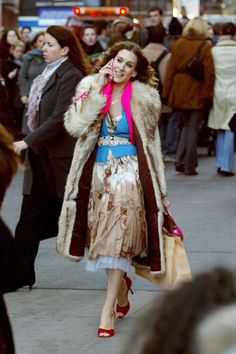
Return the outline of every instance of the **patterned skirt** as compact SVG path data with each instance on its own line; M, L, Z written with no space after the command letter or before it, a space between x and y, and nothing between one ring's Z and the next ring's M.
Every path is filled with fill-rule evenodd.
M143 192L141 182L139 176L137 156L126 156L119 158L114 158L109 155L108 161L104 163L95 162L93 170L92 184L89 201L88 212L88 238L89 248L88 259L86 265L86 270L93 271L110 268L113 269L119 268L125 271L130 271L131 258L137 255L142 257L147 255L147 228L145 214Z

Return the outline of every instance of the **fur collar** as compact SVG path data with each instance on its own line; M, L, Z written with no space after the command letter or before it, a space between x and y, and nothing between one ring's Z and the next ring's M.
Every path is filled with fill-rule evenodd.
M149 85L141 82L135 79L132 83L131 109L132 115L135 123L139 126L140 120L144 120L143 117L145 117L145 125L147 130L152 134L154 133L157 121L158 113L160 112L161 106L160 98L157 90ZM98 79L98 74L94 74L86 77L81 81L77 87L75 96L74 100L82 93L87 92L89 97L90 94L97 97L96 101L94 100L93 107L90 107L91 112L93 109L95 114L99 114L105 103L105 95L98 93L95 89ZM66 127L70 134L77 137L77 132L76 123L73 128L73 122L70 122L70 126ZM156 112L156 116L153 116L153 112ZM80 115L80 119L82 119L82 115ZM87 97L84 99L87 100Z

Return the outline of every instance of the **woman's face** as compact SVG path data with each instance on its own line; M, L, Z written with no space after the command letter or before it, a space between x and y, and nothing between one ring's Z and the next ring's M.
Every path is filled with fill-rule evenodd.
M89 46L90 46L94 45L97 41L97 35L95 29L91 28L86 28L84 31L84 33L82 39L85 44Z
M136 76L137 73L135 69L136 69L137 63L137 56L132 52L125 49L121 49L117 54L114 59L112 68L113 72L113 81L116 83L124 83L131 79L131 78Z
M47 63L51 63L67 55L69 51L69 48L67 47L61 47L56 39L49 34L47 32L45 35L45 42L42 48L44 58L46 62Z
M12 51L12 55L13 55L15 59L19 59L23 57L24 51L24 47L22 46L16 46Z
M39 49L42 49L43 46L45 41L45 37L44 35L40 35L37 39L35 43L35 47Z
M17 40L18 39L16 34L15 31L11 30L9 31L8 32L6 38L7 43L11 45L15 43Z

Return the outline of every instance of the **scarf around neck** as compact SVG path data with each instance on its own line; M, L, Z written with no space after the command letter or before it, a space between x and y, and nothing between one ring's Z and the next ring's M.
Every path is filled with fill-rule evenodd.
M130 102L132 94L132 82L128 81L125 87L121 98L121 102L125 112L127 118L129 131L129 138L130 142L134 143L133 134L133 120L131 111L130 106ZM113 86L112 82L110 82L103 88L102 92L107 98L106 104L105 105L101 111L101 113L105 113L104 114L108 112L110 108L112 95Z
M54 73L59 67L62 63L68 59L68 57L63 57L47 65L46 67L41 74L36 77L33 82L30 90L29 97L28 109L26 115L28 116L28 120L27 125L29 127L30 131L34 131L36 128L36 114L39 108L39 106L44 88L47 82Z

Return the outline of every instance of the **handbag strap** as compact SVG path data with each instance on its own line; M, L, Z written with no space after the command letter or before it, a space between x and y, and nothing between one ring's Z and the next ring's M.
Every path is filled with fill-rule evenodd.
M164 49L161 53L159 57L154 61L153 60L152 65L155 65L155 67L158 67L162 60L169 52L167 49Z
M192 61L194 57L197 57L198 58L200 54L201 50L205 44L205 42L207 41L203 40L200 45L199 45L197 49L192 56L188 61L187 64L178 70L178 73L185 73L187 69L188 63Z
M195 57L199 57L201 50L205 44L206 42L207 41L203 40L193 55L190 60L190 61Z

